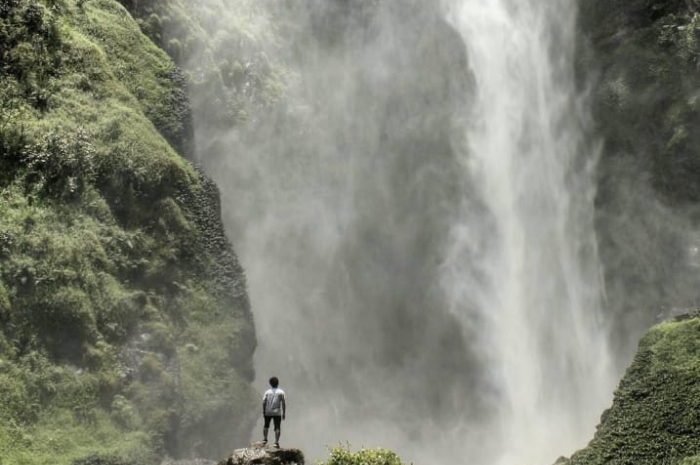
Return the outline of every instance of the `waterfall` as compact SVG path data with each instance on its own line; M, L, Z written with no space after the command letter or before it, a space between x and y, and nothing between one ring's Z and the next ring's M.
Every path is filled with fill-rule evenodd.
M595 144L588 143L586 101L574 84L573 66L576 11L570 0L385 0L381 2L313 0L307 2L268 2L285 34L267 53L290 67L284 104L264 109L247 123L216 136L200 127L203 162L221 186L227 228L247 274L259 345L256 355L257 386L262 392L269 376L277 375L288 396L289 416L283 427L282 443L302 447L311 460L326 456L325 446L348 441L355 447L386 447L398 451L409 463L546 464L582 445L590 436L612 390L593 219Z
M573 61L575 52L576 4L568 0L454 0L449 6L449 21L464 40L475 85L471 102L460 123L459 151L468 189L464 189L462 216L453 224L450 258L444 270L444 287L451 296L452 311L467 321L479 321L479 346L487 363L497 421L496 433L504 447L501 463L547 463L553 453L573 451L591 436L599 415L609 399L614 381L602 311L602 291L593 221L597 148L586 141L586 102L575 86Z

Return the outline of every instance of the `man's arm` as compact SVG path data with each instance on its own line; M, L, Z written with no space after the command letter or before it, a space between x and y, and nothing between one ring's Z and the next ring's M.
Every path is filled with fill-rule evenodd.
M286 401L284 396L282 396L281 399L282 417L283 420L286 419Z
M265 414L265 410L267 398L267 394L265 394L263 398L262 405L262 410L264 416Z

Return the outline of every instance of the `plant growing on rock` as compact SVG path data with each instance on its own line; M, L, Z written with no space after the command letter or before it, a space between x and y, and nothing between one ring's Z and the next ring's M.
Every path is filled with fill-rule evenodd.
M348 446L339 446L330 448L330 454L329 459L318 465L404 465L398 455L391 451L384 449L362 449L356 452L352 452Z

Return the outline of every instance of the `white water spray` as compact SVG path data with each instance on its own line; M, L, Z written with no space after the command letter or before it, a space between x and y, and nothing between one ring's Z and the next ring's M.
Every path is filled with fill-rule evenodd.
M474 101L463 121L462 165L469 176L470 193L465 195L462 218L453 226L453 249L445 270L445 288L453 298L452 312L480 324L480 347L491 369L489 374L497 418L496 427L503 449L499 463L548 463L553 454L573 451L591 437L599 415L610 398L614 379L601 312L602 290L593 225L595 152L585 141L585 112L574 82L573 63L576 30L574 2L567 0L454 0L449 7L449 20L464 40L475 83Z
M306 2L275 2L280 24L293 24L281 41L289 49L279 53L295 75L283 105L221 135L200 137L204 162L221 187L229 234L246 270L259 343L256 355L257 387L264 391L267 376L278 375L289 397L289 416L283 427L282 443L301 447L312 460L326 456L325 446L348 441L355 447L388 447L415 464L547 465L559 454L569 454L589 438L612 389L605 330L601 318L601 289L593 222L595 150L587 150L585 102L574 86L573 65L576 12L571 0L445 0L450 24L446 24L438 3L421 0L348 1L310 0Z

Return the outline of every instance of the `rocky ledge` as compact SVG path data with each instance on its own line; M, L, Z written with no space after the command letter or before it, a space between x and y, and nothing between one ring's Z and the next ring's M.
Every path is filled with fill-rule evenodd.
M265 446L260 442L255 442L248 447L234 450L232 454L227 458L221 460L218 465L304 465L304 456L301 450L293 448L276 448Z

